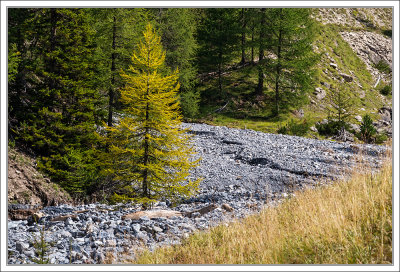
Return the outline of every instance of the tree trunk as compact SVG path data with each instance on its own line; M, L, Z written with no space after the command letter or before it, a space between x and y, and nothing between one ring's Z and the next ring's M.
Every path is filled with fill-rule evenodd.
M246 40L245 31L246 26L245 13L245 8L242 8L241 13L242 26L241 41L241 52L242 50L241 62L239 63L244 64L245 62L245 38Z
M254 66L254 26L252 27L251 40L251 62Z
M282 38L282 27L280 27L279 32L278 40L277 55L277 60L278 62L276 68L275 88L275 116L278 116L279 114L279 98L280 79L281 69L281 58Z
M147 165L149 161L149 142L150 140L148 135L149 133L148 121L149 119L149 105L148 98L149 100L150 90L149 80L150 74L148 70L147 73L147 81L146 98L147 100L145 117L146 123L145 129L144 146L144 154L143 163L146 168L147 166ZM143 195L144 197L148 197L150 196L149 192L148 179L148 170L147 168L143 171L143 180L142 187ZM150 54L150 48L148 48L148 57L147 55L148 66L149 68Z
M58 21L57 15L57 11L55 8L51 8L50 17L50 23L51 27L50 32L50 53L54 52L56 44L56 39L57 19ZM49 60L49 72L52 74L56 73L55 72L56 64L55 60L53 56L51 56ZM49 84L50 89L54 89L56 84L54 77L54 75L52 75Z
M116 66L115 68L116 52L115 53L116 45L116 18L114 15L113 20L113 28L112 45L111 64L111 83L109 91L109 96L108 115L108 126L112 126L112 116L113 108L114 92L113 90L115 82L115 75L114 77Z
M218 81L219 91L221 95L222 93L222 54L220 51L218 58L219 58L218 69Z
M262 8L261 10L262 16L261 14L260 26L259 45L259 61L258 65L259 69L258 80L258 84L256 90L256 95L261 95L263 94L264 76L263 70L262 68L264 56L264 41L265 33L264 29L265 21L265 8Z

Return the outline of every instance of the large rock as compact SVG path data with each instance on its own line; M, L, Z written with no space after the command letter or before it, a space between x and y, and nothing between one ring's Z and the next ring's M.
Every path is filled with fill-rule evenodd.
M351 82L353 81L353 77L349 75L344 73L340 73L339 75L347 82Z
M382 59L382 57L380 57L377 53L373 51L369 51L368 54L369 58L374 65L375 63L375 65L379 63Z
M321 100L326 97L326 91L323 89L319 87L318 87L316 88L315 89L314 94L315 94L317 99L320 100Z

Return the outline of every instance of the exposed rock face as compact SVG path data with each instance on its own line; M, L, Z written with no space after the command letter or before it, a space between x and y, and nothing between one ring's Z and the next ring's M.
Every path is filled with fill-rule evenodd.
M392 137L392 108L388 107L383 107L379 109L378 113L381 115L381 119L376 122L373 123L373 124L379 133L385 133L387 136Z
M324 24L335 24L339 25L355 27L360 28L368 26L374 26L380 28L390 29L392 24L391 17L391 8L318 8L319 13L316 17L316 19Z
M379 75L384 76L373 66L381 61L386 62L392 68L392 39L377 33L370 32L364 31L359 31L357 32L342 32L340 33L343 39L348 42L351 47L356 53L366 64L368 69L377 81Z
M50 205L56 205L64 203L71 203L72 201L70 196L66 192L50 181L42 176L35 168L35 162L32 158L13 149L9 149L8 160L8 203L14 203L43 206ZM25 216L31 216L35 211L31 212Z

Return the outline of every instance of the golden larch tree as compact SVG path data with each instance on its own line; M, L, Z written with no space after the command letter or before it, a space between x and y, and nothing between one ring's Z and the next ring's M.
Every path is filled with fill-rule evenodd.
M171 198L192 196L197 190L200 180L189 180L189 170L198 164L199 159L194 159L195 152L186 130L181 128L181 117L178 96L179 85L178 80L178 69L170 75L164 76L159 72L164 64L165 56L161 43L161 39L149 23L143 33L144 36L137 49L132 56L132 63L127 72L122 71L121 75L125 81L126 85L121 91L121 101L126 107L119 123L112 127L106 125L107 135L106 139L109 151L103 158L105 167L103 173L112 177L115 188L114 199L118 201L125 200L132 200L144 203L163 197Z

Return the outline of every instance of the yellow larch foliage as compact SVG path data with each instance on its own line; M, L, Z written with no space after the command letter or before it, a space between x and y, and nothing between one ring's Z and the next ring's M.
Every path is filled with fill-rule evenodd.
M123 117L115 127L107 127L107 143L109 147L109 152L104 158L106 166L103 172L112 177L116 191L120 193L114 195L117 200L134 200L143 202L164 197L170 198L191 196L197 190L200 180L189 180L189 170L198 164L199 159L193 159L195 154L190 138L185 129L181 129L181 121L180 106L178 100L178 93L179 87L177 69L173 74L165 76L161 75L159 69L164 65L165 53L162 48L161 39L149 23L143 33L144 37L132 57L132 64L127 72L120 72L127 85L121 90L121 101L125 106Z

